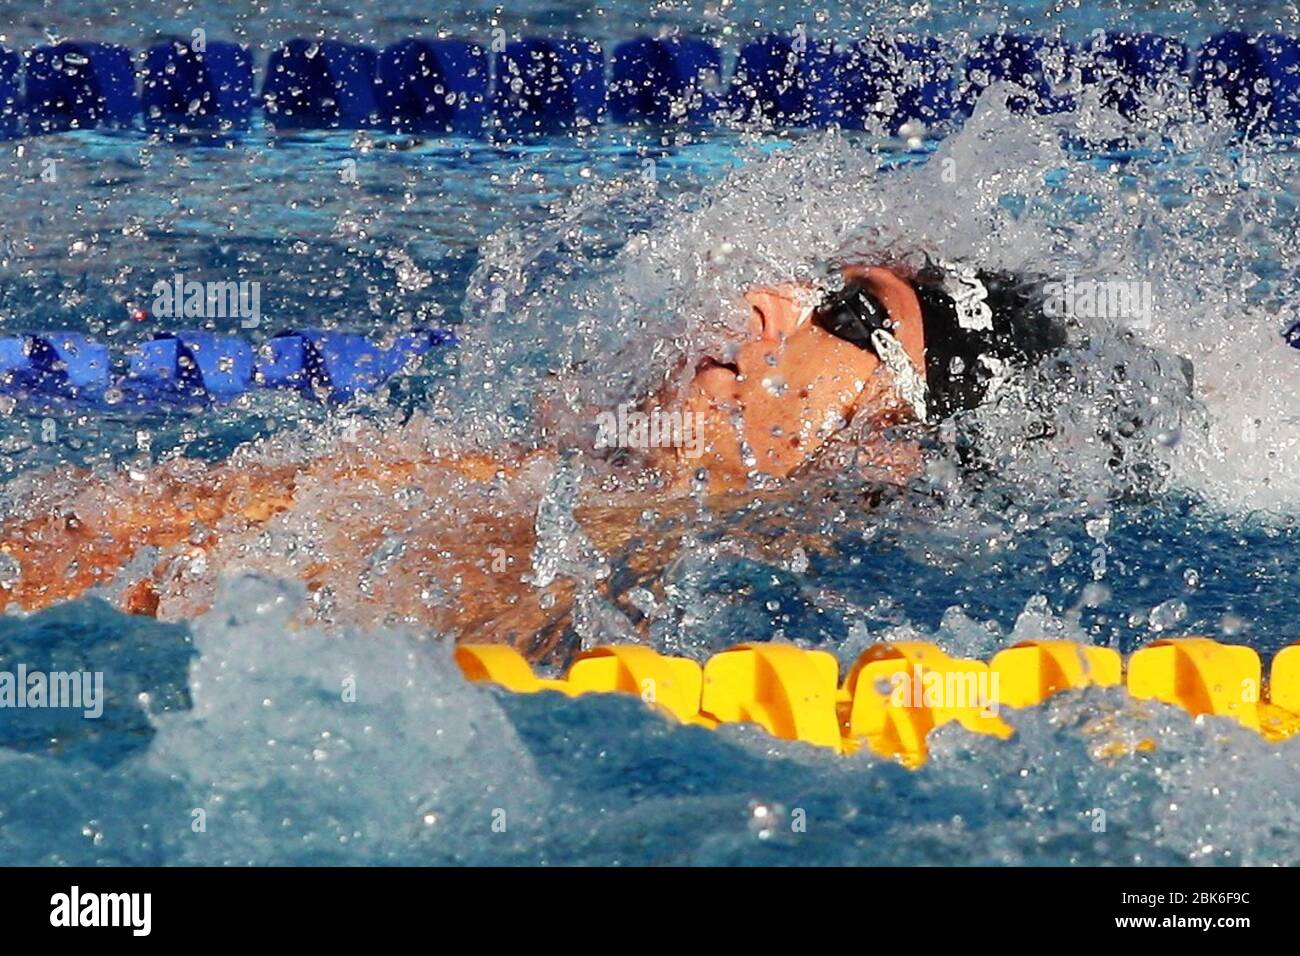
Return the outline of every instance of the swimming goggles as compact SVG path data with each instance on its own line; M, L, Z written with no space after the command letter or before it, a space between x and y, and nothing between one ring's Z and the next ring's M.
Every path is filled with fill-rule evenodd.
M824 331L873 354L893 373L899 394L912 408L917 418L924 424L927 420L927 392L924 380L892 331L894 323L883 304L861 282L851 281L840 290L827 296L812 312L810 322Z

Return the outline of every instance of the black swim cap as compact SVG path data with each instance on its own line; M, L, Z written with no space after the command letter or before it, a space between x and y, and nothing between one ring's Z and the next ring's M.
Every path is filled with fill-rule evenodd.
M925 344L927 403L930 420L937 421L961 410L973 409L983 401L1001 363L1029 367L1069 342L1064 323L1044 313L1044 279L975 270L961 272L931 264L917 275L913 284L921 306Z

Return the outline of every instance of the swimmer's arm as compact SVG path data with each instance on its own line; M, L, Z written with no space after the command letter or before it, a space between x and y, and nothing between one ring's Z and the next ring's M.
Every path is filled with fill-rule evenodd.
M364 482L380 490L410 480L430 468L482 481L517 467L485 455L427 460L372 460L355 456L327 457L304 463L270 465L244 460L213 466L191 461L169 462L142 473L128 471L105 479L80 471L67 482L76 490L27 505L26 514L0 523L0 551L12 569L0 582L0 606L13 602L25 610L39 609L111 583L134 556L148 548L166 549L185 543L204 550L215 544L224 530L262 524L292 506L300 483L306 475L333 482ZM132 590L126 594L127 610L151 612L149 596Z
M191 462L165 464L146 473L128 472L105 479L81 471L70 477L75 490L65 496L27 503L26 515L0 524L0 550L18 569L0 593L0 602L14 601L25 610L38 609L109 583L134 555L145 548L166 548L189 540L201 545L220 523L236 516L247 522L263 522L291 502L296 469L292 466L260 467L205 466Z

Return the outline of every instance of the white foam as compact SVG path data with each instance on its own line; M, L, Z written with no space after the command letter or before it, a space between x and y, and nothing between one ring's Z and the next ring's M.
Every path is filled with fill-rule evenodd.
M449 645L384 631L330 636L288 624L304 594L299 588L250 575L228 583L213 609L193 623L197 656L190 675L193 710L159 717L156 737L146 756L149 767L182 783L193 803L189 819L177 821L178 847L186 861L244 863L276 859L282 852L322 861L410 861L413 847L427 847L427 862L506 856L535 831L547 791L491 690L465 682L450 657ZM204 831L193 831L194 811L203 811Z

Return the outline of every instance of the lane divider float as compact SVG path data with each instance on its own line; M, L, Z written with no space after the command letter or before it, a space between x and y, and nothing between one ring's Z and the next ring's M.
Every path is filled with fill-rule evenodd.
M493 683L515 693L553 691L572 696L588 693L632 694L681 722L714 728L723 723L753 723L777 738L802 741L847 754L864 747L915 768L928 758L927 737L931 730L956 722L970 732L1007 739L1015 732L1000 716L1000 708L1030 708L1061 692L1085 688L1125 686L1132 697L1179 706L1193 716L1208 715L1230 719L1274 742L1300 734L1300 642L1285 648L1274 657L1267 686L1258 654L1251 647L1223 644L1201 636L1158 640L1130 655L1126 666L1116 650L1061 640L1028 640L997 652L988 662L952 657L928 642L878 643L861 654L841 681L837 659L832 654L783 643L744 643L712 656L702 665L688 658L664 655L642 645L605 645L579 654L562 678L540 678L521 654L508 645L461 643L454 658L467 680ZM1155 744L1143 740L1136 749L1151 749Z
M259 94L254 92L254 62L248 47L226 41L159 40L138 59L124 46L93 42L61 42L18 53L0 48L0 136L11 137L93 128L144 126L148 130L245 130L258 103L273 129L382 129L407 132L524 135L561 133L593 126L608 117L619 123L705 124L719 117L761 119L776 125L864 127L879 121L892 133L916 122L929 127L969 115L978 96L994 82L1011 82L1023 89L1009 101L1016 112L1061 113L1077 108L1079 86L1099 86L1104 103L1133 118L1145 101L1168 94L1172 81L1189 87L1194 103L1226 110L1245 134L1300 132L1300 39L1282 34L1224 31L1207 38L1194 58L1185 41L1155 33L1096 32L1081 46L1059 37L1000 32L977 39L964 58L941 38L880 35L845 43L798 33L756 37L739 50L727 85L722 50L707 39L682 35L628 39L606 53L596 41L574 36L517 38L491 54L471 39L407 37L382 49L335 39L291 38L268 54Z
M448 329L422 329L398 336L381 345L355 333L310 329L281 331L257 345L237 336L195 330L157 333L153 339L137 343L124 358L115 361L108 346L81 333L60 331L0 337L0 393L45 395L96 402L155 404L227 401L256 388L285 389L330 402L344 402L377 388L434 348L456 345L456 335Z

